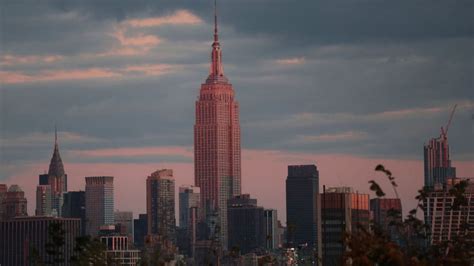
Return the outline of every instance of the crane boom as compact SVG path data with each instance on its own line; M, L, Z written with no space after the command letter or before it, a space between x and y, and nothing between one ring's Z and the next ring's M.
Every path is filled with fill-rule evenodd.
M449 127L451 123L453 117L456 109L457 108L457 104L455 104L452 111L450 115L450 117L447 124L445 128L445 132L444 132L446 136L448 133Z

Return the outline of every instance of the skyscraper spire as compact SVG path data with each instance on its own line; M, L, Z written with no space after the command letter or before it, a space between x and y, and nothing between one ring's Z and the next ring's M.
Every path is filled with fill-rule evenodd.
M217 17L217 0L214 0L214 42L218 42L218 34Z
M228 81L224 74L222 62L222 52L220 46L218 35L217 12L217 1L215 0L214 3L214 41L212 47L210 73L206 81L207 84L220 83L228 83Z
M57 127L55 124L55 140L53 153L50 164L48 174L52 176L59 177L61 177L65 175L64 167L59 152L58 142L57 133Z
M233 86L224 75L222 64L222 53L218 36L217 9L216 1L214 1L214 39L212 44L211 63L209 75L205 83L201 84L200 94L196 106L196 117L194 129L194 153L195 175L195 186L200 187L201 195L199 213L199 218L208 224L213 233L209 238L214 241L217 236L221 245L227 250L227 201L234 196L241 194L241 154L240 135L239 106L235 96Z

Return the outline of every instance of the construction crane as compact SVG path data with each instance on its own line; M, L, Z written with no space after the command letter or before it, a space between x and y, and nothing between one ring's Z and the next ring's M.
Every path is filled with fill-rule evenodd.
M441 133L442 137L445 137L446 138L448 133L449 127L451 123L453 117L456 109L457 108L457 104L455 104L450 115L447 125L446 124L445 128L441 127Z

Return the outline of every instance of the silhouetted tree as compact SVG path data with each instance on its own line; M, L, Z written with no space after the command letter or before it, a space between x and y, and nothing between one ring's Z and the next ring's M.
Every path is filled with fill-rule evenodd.
M95 265L104 266L108 264L108 260L106 252L106 247L99 239L95 238L92 239L90 236L80 237L76 238L75 245L75 256L71 257L71 261L73 265L84 266Z
M32 245L30 245L29 263L29 265L40 266L44 265L44 264L37 248Z
M390 220L390 226L396 229L398 233L402 238L404 245L401 247L390 239L389 235L372 223L372 231L363 228L345 235L345 243L348 248L342 260L353 265L466 265L470 265L470 261L474 235L469 229L468 221L463 221L460 232L449 240L445 240L431 246L425 245L428 243L430 230L429 225L417 218L417 214L418 210L424 211L423 205L428 196L429 191L425 188L419 190L415 200L419 201L414 209L410 210L405 220L401 223L399 218L401 214L397 211L389 211L387 215ZM454 200L451 206L452 210L460 210L461 206L468 206L468 201L465 195L465 191L468 186L468 180L463 180L453 186L449 191L449 195L453 196ZM391 171L387 169L382 165L377 165L375 170L385 174L398 198L397 185ZM380 185L374 180L369 180L370 190L374 191L377 197L383 197L385 194Z
M47 255L50 256L51 260L46 262L46 264L52 264L52 265L65 262L63 251L65 240L64 238L65 232L61 223L57 222L51 222L48 227L48 234L49 238L46 244L45 249Z

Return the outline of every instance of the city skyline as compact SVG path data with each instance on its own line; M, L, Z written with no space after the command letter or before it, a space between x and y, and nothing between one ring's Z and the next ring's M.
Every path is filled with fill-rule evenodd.
M366 44L335 39L326 43L321 40L291 39L297 32L284 33L268 29L269 25L264 25L252 32L231 14L232 3L221 2L226 67L242 106L242 192L255 196L263 207L277 209L285 222L284 185L287 164L316 164L320 173L320 185L334 186L349 185L362 192L368 192L367 181L375 177L384 180L372 171L377 163L385 164L398 178L405 210L414 205L407 206L423 183L423 144L439 134L439 128L446 123L452 105L459 104L450 133L451 160L459 176L473 176L474 168L472 129L474 103L468 77L469 65L456 51L444 54L442 48L455 48L472 55L463 48L472 36L463 39L463 28L453 32L461 36L449 37L449 29L431 29L422 40L412 40L402 31L401 47L386 46L382 40L365 39ZM165 8L164 12L136 10L127 16L104 19L95 16L106 11L92 5L70 6L62 11L56 7L43 7L58 14L49 18L73 22L90 16L111 32L102 32L114 41L115 49L93 46L98 59L87 58L93 51L74 52L58 50L60 54L52 54L40 46L37 54L30 54L21 46L15 47L7 42L1 64L2 102L11 114L2 113L1 183L20 184L28 198L29 214L33 213L37 173L46 168L51 149L51 124L34 122L17 124L15 118L23 118L28 108L10 105L39 89L53 100L59 102L59 111L38 106L38 111L59 124L59 139L70 190L83 189L84 176L110 175L116 177L114 184L116 205L119 210L132 210L135 216L144 212L144 199L126 194L144 195L144 181L148 173L165 167L175 170L176 186L194 183L192 133L193 102L198 93L198 83L206 73L209 42L210 14L199 6ZM447 66L441 77L449 80L453 91L438 84L438 70L430 64L442 59L459 64L460 82ZM112 61L122 62L128 58L137 65L121 65L122 69L114 69L105 66ZM301 46L303 50L292 49L283 51L270 40L279 39L288 47ZM358 92L366 96L367 102L361 101L358 106L345 100L357 96ZM389 71L399 71L408 84L399 84ZM251 56L266 50L263 45L268 45L281 54L261 53L257 60ZM343 84L335 77L328 76L335 68L347 82ZM417 79L399 68L405 68L426 75ZM86 68L93 61L104 68ZM388 38L401 37L388 29ZM398 90L378 92L380 86ZM367 74L356 66L365 63ZM83 93L82 101L70 102ZM182 55L172 58L171 54L188 51ZM444 15L440 5L434 12ZM432 48L424 51L419 42ZM161 100L162 107L149 99ZM369 89L363 90L362 81L367 83ZM176 87L167 90L171 81ZM143 126L144 122L160 126ZM270 8L270 17L277 11ZM352 71L360 75L347 76ZM169 59L174 63L161 64ZM340 109L327 108L334 105ZM58 70L63 65L67 70ZM414 92L413 98L407 95ZM96 102L93 95L99 96Z

